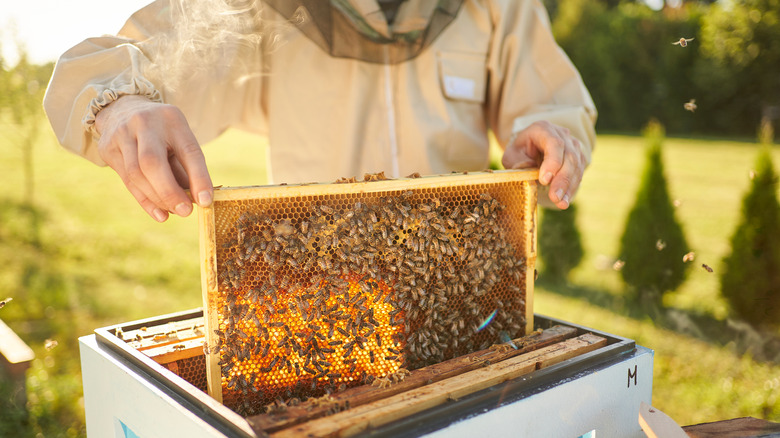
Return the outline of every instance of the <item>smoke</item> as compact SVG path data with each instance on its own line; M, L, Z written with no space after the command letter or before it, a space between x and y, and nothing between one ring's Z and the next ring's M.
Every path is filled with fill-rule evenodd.
M230 77L244 80L261 73L258 69L259 53L263 50L278 46L282 43L283 30L289 28L291 23L282 20L272 23L262 21L260 17L262 9L261 0L170 0L170 10L165 12L170 15L171 25L167 31L145 42L145 50L153 62L146 74L156 83L164 83L168 90L180 87L189 78L204 74L217 78L223 78L229 73Z

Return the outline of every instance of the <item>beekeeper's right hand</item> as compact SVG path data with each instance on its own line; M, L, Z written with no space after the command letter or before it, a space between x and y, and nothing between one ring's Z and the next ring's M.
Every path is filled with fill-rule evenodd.
M120 177L129 191L148 214L159 222L164 222L171 213L184 217L192 213L192 201L203 207L211 205L213 198L213 187L202 151L182 112L175 106L153 102L142 96L128 95L120 98L101 110L96 116L95 127L100 136L98 147L100 156ZM189 188L192 198L184 190Z

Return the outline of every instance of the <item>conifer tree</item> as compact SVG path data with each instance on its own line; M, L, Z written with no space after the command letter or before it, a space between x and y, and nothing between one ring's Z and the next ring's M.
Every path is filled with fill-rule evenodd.
M750 186L742 201L741 218L731 238L731 253L724 258L723 269L721 277L721 293L726 298L735 314L756 326L780 326L780 205L777 197L778 177L774 169L771 156L772 131L770 122L764 121L761 137L762 148L758 154Z
M675 217L675 212L669 195L663 166L662 149L664 130L662 124L652 121L643 132L647 142L645 165L635 203L629 214L621 240L619 258L624 264L620 272L624 281L632 293L634 298L644 306L661 307L663 293L676 289L684 281L687 267L682 258L689 251L682 227Z
M538 236L539 254L542 266L541 279L553 282L562 282L567 278L571 270L575 268L581 261L584 254L579 231L576 224L576 218L577 214L576 203L572 203L567 210L547 209L541 209L539 232Z

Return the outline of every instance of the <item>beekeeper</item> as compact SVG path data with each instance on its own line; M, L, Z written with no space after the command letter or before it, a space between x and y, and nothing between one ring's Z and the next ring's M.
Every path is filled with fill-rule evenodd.
M560 209L567 208L578 188L594 144L595 106L575 67L554 40L545 8L536 0L170 0L158 0L134 14L117 35L88 39L69 50L59 59L44 100L46 112L62 146L98 164L111 166L147 213L161 223L172 213L185 217L192 212L192 201L210 206L214 192L200 145L233 126L269 137L270 173L275 183L324 181L382 171L390 177L484 169L488 166L489 130L504 149L503 165L508 168L540 167L540 183L548 188L549 201ZM190 188L192 200L183 189Z

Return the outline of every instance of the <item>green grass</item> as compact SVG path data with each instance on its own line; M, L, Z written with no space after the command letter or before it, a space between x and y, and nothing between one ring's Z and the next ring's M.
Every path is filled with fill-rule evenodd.
M730 330L727 303L720 297L718 275L723 257L729 252L729 240L739 218L742 197L749 184L749 173L757 155L757 146L752 143L714 140L668 139L664 145L664 164L671 196L680 201L676 214L696 255L695 266L691 267L687 281L665 299L665 305L672 310L653 321L623 300L623 287L618 273L611 268L628 212L633 203L643 165L644 141L639 136L600 136L593 160L577 196L578 222L586 252L583 262L571 273L569 286L539 284L535 301L535 311L634 339L640 344L655 350L654 404L683 425L746 416L780 420L780 365L762 363L751 359L750 348L757 349L750 338L755 333ZM702 262L711 266L716 272L710 273L700 267ZM774 149L774 162L780 165L780 150ZM777 345L769 354L780 360Z
M199 307L201 298L196 217L175 218L158 225L141 210L110 168L99 168L61 149L47 129L35 146L34 198L24 199L25 188L19 139L10 134L0 134L0 170L4 183L0 203L0 290L15 299L0 311L0 316L32 346L37 356L27 378L29 419L7 421L0 412L0 435L14 427L28 431L30 436L83 436L85 432L77 338L106 325ZM697 253L696 264L707 263L716 270L716 274L693 268L686 283L664 302L673 311L655 322L623 301L620 277L609 267L639 180L643 154L643 141L635 136L601 135L594 159L576 201L579 207L578 221L587 255L580 266L572 273L569 284L553 286L540 282L535 300L537 312L634 339L655 351L654 404L683 425L748 415L780 421L780 365L754 360L739 339L729 339L727 305L718 295L717 273L739 214L740 202L756 152L755 144L714 140L668 139L664 154L671 195L682 202L677 211L691 245ZM245 185L265 183L265 144L255 137L232 131L204 148L215 185ZM46 339L58 339L59 347L47 352L42 345ZM780 164L780 154L775 150L775 163Z

